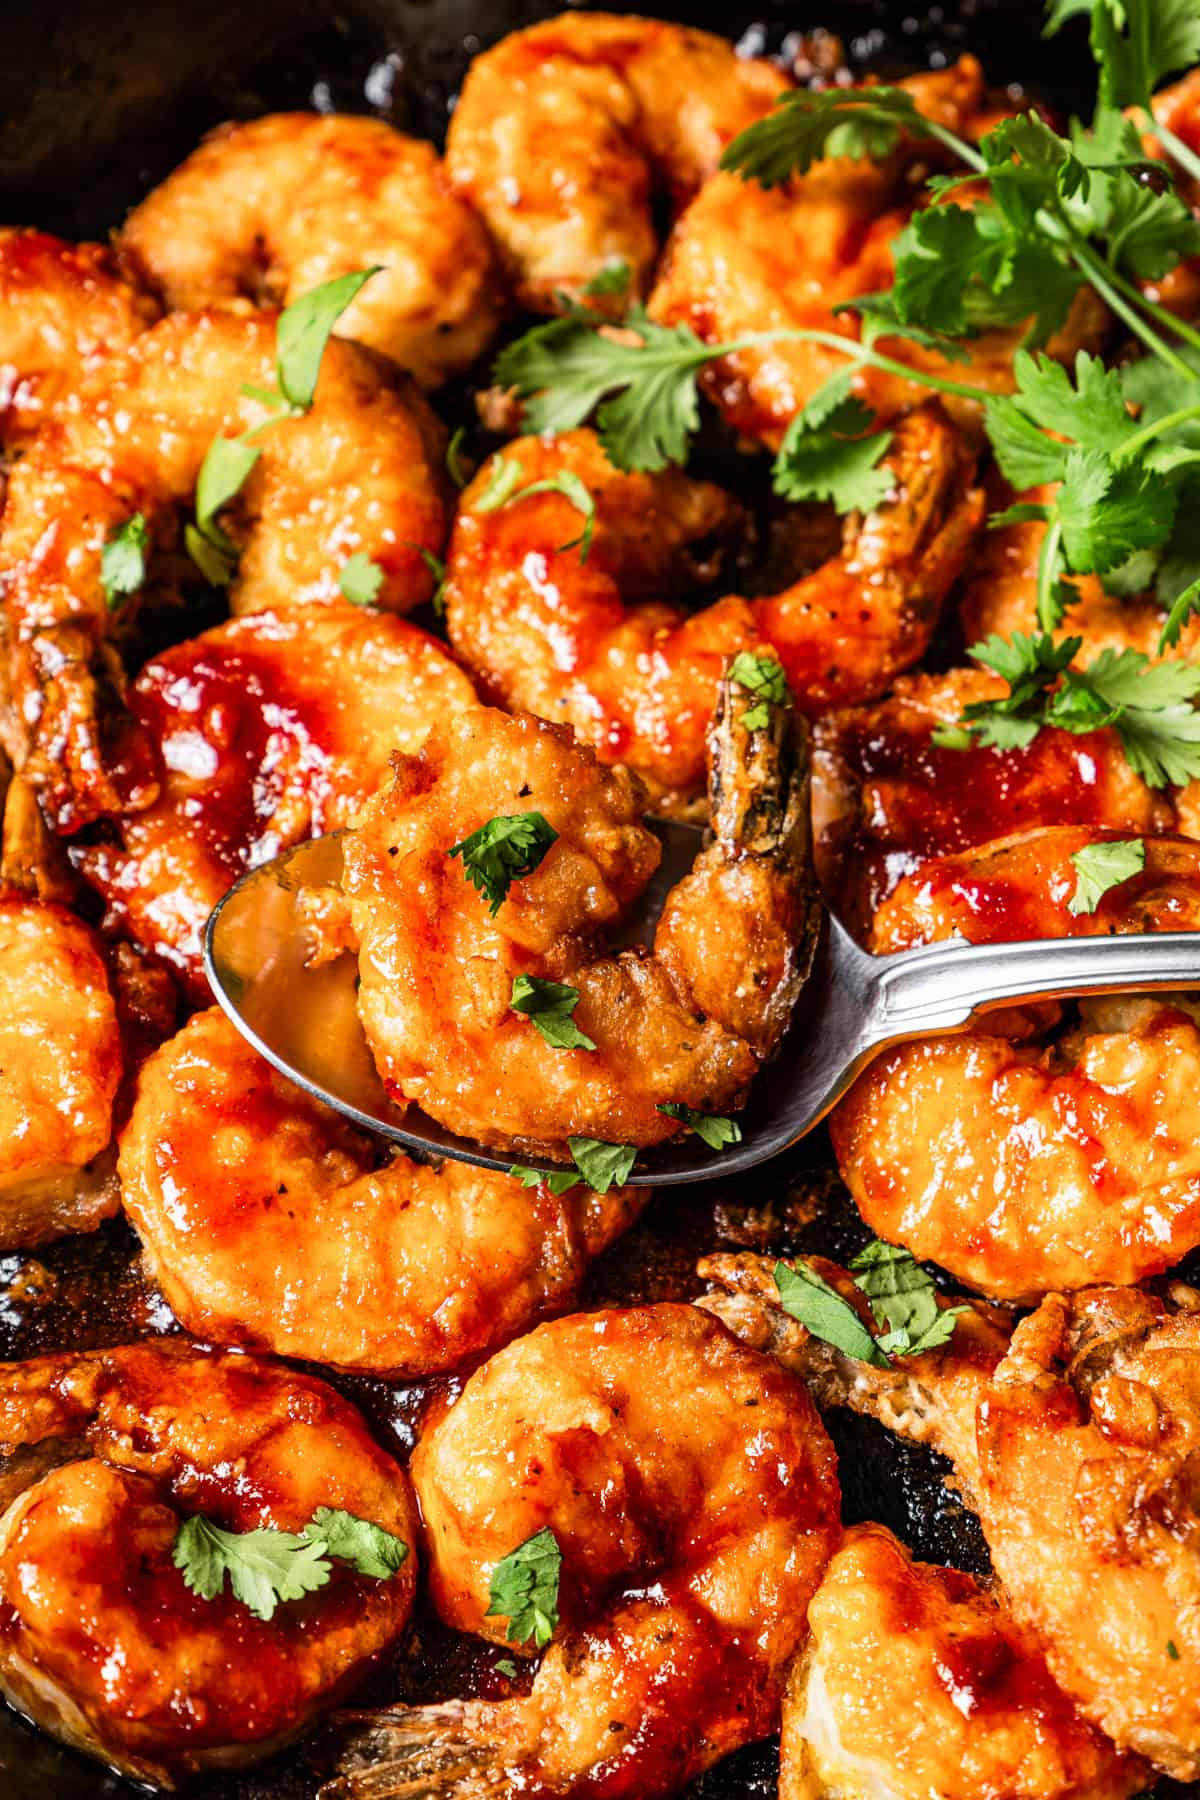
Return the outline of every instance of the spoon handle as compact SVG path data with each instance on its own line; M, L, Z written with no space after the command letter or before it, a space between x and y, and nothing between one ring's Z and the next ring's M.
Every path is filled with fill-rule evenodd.
M1017 1002L1079 996L1200 988L1200 933L1153 933L1142 935L1043 940L982 945L947 942L874 960L870 1035L877 1044L960 1028L976 1013Z

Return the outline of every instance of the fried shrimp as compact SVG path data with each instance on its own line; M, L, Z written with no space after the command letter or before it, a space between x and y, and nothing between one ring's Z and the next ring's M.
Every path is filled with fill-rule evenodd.
M0 229L0 443L10 446L26 443L104 352L124 350L159 314L155 302L126 279L111 251L98 244L74 245L36 230Z
M513 1792L649 1797L675 1791L693 1775L776 1725L783 1669L805 1630L805 1608L840 1533L834 1453L802 1386L693 1307L664 1304L576 1316L545 1325L507 1347L470 1378L456 1404L421 1439L412 1464L429 1546L431 1591L448 1622L505 1644L509 1621L488 1606L492 1580L501 1561L538 1531L551 1530L562 1556L555 1635L527 1696L498 1704L473 1702L365 1715L330 1797L399 1792L470 1799Z
M808 1610L810 1634L790 1670L783 1708L779 1800L1001 1800L1123 1800L1146 1785L1151 1773L1139 1758L1121 1755L1079 1712L1051 1677L1036 1637L1013 1619L1003 1601L957 1570L917 1563L884 1526L866 1524L849 1531Z
M889 696L873 706L840 709L819 720L814 733L814 839L818 872L830 902L858 936L868 937L874 911L904 876L918 872L929 858L962 851L996 838L998 824L1014 831L1069 824L1112 829L1126 836L1171 831L1176 819L1171 802L1147 786L1131 768L1112 729L1080 734L1044 728L1026 748L944 748L932 741L934 728L959 722L966 704L994 699L1008 692L1004 681L982 669L961 669L945 675L902 676Z
M586 562L570 541L578 538L578 515L560 491L480 512L475 504L486 495L496 465L486 465L463 497L448 555L447 618L452 642L483 684L501 701L571 725L604 759L632 766L670 806L697 790L703 781L705 733L721 671L730 655L768 643L776 650L802 712L875 697L922 654L981 520L981 495L970 486L973 464L937 407L927 405L903 420L887 457L895 488L875 513L847 523L841 552L779 593L753 601L731 595L690 615L674 601L676 564L686 573L737 527L740 514L719 490L679 474L624 475L612 468L593 432L580 430L550 441L524 437L503 453L533 481L572 475L589 488L595 508L595 532Z
M1115 1743L1182 1781L1200 1778L1200 1690L1194 1671L1200 1652L1200 1529L1193 1504L1200 1418L1200 1293L1176 1281L1163 1299L1136 1288L1100 1288L1068 1296L1052 1295L1018 1325L1010 1339L974 1309L960 1318L949 1346L879 1368L852 1360L780 1313L769 1261L744 1254L706 1258L700 1271L728 1291L702 1303L754 1346L772 1348L786 1367L811 1379L820 1404L847 1405L950 1457L961 1494L979 1515L996 1573L1015 1619L1038 1637L1054 1680ZM820 1270L848 1295L853 1286L829 1264Z
M63 907L0 894L0 990L5 998L0 1026L0 1247L30 1246L65 1233L93 1228L117 1209L117 1188L106 1152L112 1135L113 1107L124 1065L115 1000L94 933Z
M835 307L892 287L892 245L912 212L911 168L919 156L927 166L930 144L906 139L885 163L831 158L771 189L731 173L712 176L675 226L650 301L650 315L662 323L691 327L707 344L735 341L760 332L818 329L856 341L861 333L857 314L835 313ZM734 429L776 446L791 420L824 382L847 368L847 358L830 346L784 340L743 348L706 366L700 384ZM902 81L920 112L968 138L994 123L978 61L968 55L951 68ZM970 341L971 367L967 375L937 352L906 341L886 340L879 345L919 372L951 376L992 392L1012 390L1011 362L1025 332L1019 328L986 333ZM1047 344L1048 353L1065 360L1081 347L1097 348L1108 316L1091 289L1079 296L1063 329ZM920 398L920 386L877 369L858 368L854 388L880 417L891 417ZM967 418L978 403L965 402Z
M123 251L170 308L191 311L248 299L256 305L284 305L333 278L376 264L382 271L343 313L337 331L385 354L430 388L468 367L489 345L504 309L504 293L487 235L471 208L456 196L432 145L403 135L381 120L355 116L284 113L220 127L131 213L118 238Z
M302 840L342 827L386 777L392 752L415 752L435 722L476 704L470 681L433 638L405 620L338 601L326 605L250 614L169 649L146 664L130 690L128 705L162 769L159 796L153 805L113 821L119 839L72 849L72 860L108 903L107 924L171 966L200 1000L209 994L201 966L201 933L210 910L241 874Z
M415 1581L415 1511L406 1476L373 1442L360 1415L320 1380L254 1358L203 1351L179 1342L155 1342L87 1354L61 1354L0 1367L0 1495L7 1507L0 1522L0 1689L43 1729L135 1778L170 1787L187 1774L249 1764L273 1752L355 1684L407 1623ZM374 1580L334 1561L327 1584L300 1599L282 1600L265 1620L225 1589L209 1600L190 1590L172 1555L181 1521L200 1512L224 1531L301 1530L322 1506L349 1512L403 1539L410 1553L391 1579Z
M243 383L268 387L274 378L275 316L172 315L107 363L68 414L44 431L12 473L0 545L11 653L13 695L29 742L27 772L52 823L67 833L103 814L143 807L154 799L158 779L144 738L119 701L125 683L116 647L133 628L136 604L110 609L102 581L102 553L108 538L140 513L156 545L169 549L176 540L179 506L191 503L201 463L214 436L263 422L266 408L240 392ZM259 437L260 461L243 488L228 528L242 553L230 594L235 613L338 598L338 573L352 554L365 553L384 573L377 603L401 612L429 597L430 576L421 553L440 549L446 519L440 459L441 429L416 390L395 380L360 347L336 339L326 347L312 410L274 425Z
M567 13L508 36L473 62L452 115L447 145L447 168L457 188L481 214L505 260L522 306L552 311L559 292L574 297L609 264L626 263L635 293L644 290L658 250L651 202L662 191L677 210L716 168L724 146L769 109L788 79L769 62L740 57L724 38L658 20L604 13Z
M831 1118L831 1136L842 1176L871 1229L998 1298L1016 1299L1103 1282L1130 1283L1165 1270L1200 1242L1200 1115L1192 1119L1200 1084L1200 1034L1191 1004L1181 995L1081 1001L1078 1023L1048 1034L1046 1018L1027 1010L994 1015L966 1033L891 1049L865 1072ZM1078 877L1071 856L1106 836L1081 827L1025 835L926 865L901 885L877 916L874 948L892 950L960 933L973 942L1200 928L1200 845L1185 839L1146 839L1144 871L1108 891L1093 913L1070 911Z
M419 756L395 758L395 783L370 803L344 844L345 885L360 946L359 1010L379 1072L392 1095L415 1102L453 1130L492 1145L523 1147L566 1160L570 1135L646 1147L678 1132L678 1122L658 1109L668 1102L712 1114L741 1104L752 1076L781 1038L809 961L814 912L807 873L807 766L786 706L769 704L767 726L750 730L743 722L753 697L732 681L723 685L712 741L713 841L666 898L650 951L640 947L604 955L602 933L619 924L658 866L660 843L641 822L642 789L625 771L608 771L563 727L486 710L461 715L431 736ZM491 909L458 860L465 841L488 822L533 815L545 854ZM577 997L571 1017L590 1047L556 1049L511 1002L518 977L568 986Z
M429 1373L488 1353L573 1297L586 1265L635 1218L642 1190L615 1189L603 1196L580 1184L557 1197L544 1185L528 1191L515 1179L450 1160L437 1170L399 1155L379 1167L378 1146L274 1072L217 1009L198 1014L142 1068L134 1110L120 1138L122 1203L147 1248L150 1271L186 1329L211 1342L250 1346L343 1368L402 1375Z

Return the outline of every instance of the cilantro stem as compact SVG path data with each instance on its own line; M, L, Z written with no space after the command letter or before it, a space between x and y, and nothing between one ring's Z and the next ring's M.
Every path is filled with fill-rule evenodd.
M908 381L962 398L983 403L994 396L989 391L935 375L892 358L857 340L835 333L811 328L752 334L714 350L706 360L762 344L784 340L816 343L844 354L853 362L878 368Z
M1195 379L1195 372L1184 359L1165 342L1152 327L1127 304L1110 280L1111 268L1071 232L1066 240L1069 253L1113 312L1155 353L1179 375L1190 383Z
M1166 125L1158 121L1149 108L1142 108L1142 112L1151 133L1156 136L1175 161L1194 179L1200 180L1200 157Z
M1159 303L1151 300L1133 283L1110 266L1110 275L1114 286L1132 301L1140 305L1160 325L1174 332L1195 348L1200 349L1200 332Z
M1053 589L1062 535L1061 521L1055 520L1048 525L1043 537L1039 553L1037 579L1037 611L1039 627L1047 633L1052 633L1061 620Z
M975 148L949 129L926 117L923 121L923 135L934 138L945 145L964 162L979 174L987 174L988 166L986 160Z
M1178 425L1200 416L1200 402L1183 407L1148 423L1130 437L1122 442L1114 454L1114 460L1122 461L1140 451L1145 444L1173 429Z

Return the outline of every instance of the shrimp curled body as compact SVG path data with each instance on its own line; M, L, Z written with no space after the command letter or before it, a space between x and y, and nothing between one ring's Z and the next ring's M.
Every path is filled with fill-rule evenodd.
M465 369L486 349L499 322L505 299L487 235L471 209L455 195L432 145L405 136L381 120L355 116L285 113L220 127L130 214L120 234L120 245L133 264L172 310L195 311L247 299L258 305L285 305L327 281L371 266L381 269L338 321L338 332L388 356L428 388Z
M469 1380L460 1398L419 1443L412 1468L426 1523L433 1598L448 1622L504 1644L508 1621L488 1614L490 1578L501 1559L542 1528L552 1529L562 1554L557 1631L526 1698L366 1716L330 1797L390 1791L370 1784L414 1755L417 1792L466 1800L516 1792L591 1794L597 1800L662 1795L776 1724L783 1668L804 1633L805 1608L840 1532L834 1452L802 1387L693 1307L664 1304L626 1311L579 1315L540 1327L498 1354Z
M544 1184L528 1192L514 1178L450 1161L437 1170L400 1156L378 1168L377 1146L276 1074L217 1009L198 1014L142 1068L134 1110L121 1138L122 1201L149 1250L151 1271L186 1328L209 1341L255 1347L348 1369L408 1376L443 1369L492 1350L571 1297L588 1262L637 1215L639 1190L616 1188L603 1197L580 1185L557 1197Z
M568 472L588 486L596 508L596 534L586 563L569 543L578 537L577 514L561 494L545 494L485 512L472 509L490 481L486 467L464 495L448 555L447 618L452 642L469 667L500 701L570 725L605 761L624 761L663 795L687 796L703 783L705 731L725 659L769 643L782 663L798 705L807 714L880 695L926 648L943 601L963 565L981 517L981 495L971 487L972 460L937 407L927 405L899 424L887 458L895 488L874 514L849 524L841 552L779 593L754 600L730 595L690 614L666 598L699 555L737 528L738 514L719 490L677 474L622 475L612 468L593 432L577 431L555 440L521 439L503 453L534 481Z
M207 1352L179 1342L154 1342L87 1354L61 1354L0 1368L0 1636L0 1686L9 1699L51 1733L135 1777L170 1787L184 1775L258 1761L295 1735L315 1713L345 1693L406 1626L415 1582L415 1513L405 1474L373 1442L360 1415L320 1380L249 1357ZM209 1600L189 1590L171 1555L180 1520L200 1511L224 1530L300 1530L322 1505L351 1512L404 1539L410 1553L393 1579L375 1582L335 1562L327 1585L261 1619L226 1590Z
M811 924L805 767L794 759L785 708L774 708L774 730L748 731L740 722L751 696L730 693L714 731L715 840L667 897L652 949L598 955L603 929L619 924L659 864L660 844L641 822L641 788L626 772L605 770L564 728L484 709L455 719L414 758L396 758L396 783L371 802L345 842L345 882L360 947L359 1011L384 1085L460 1133L565 1159L572 1134L623 1144L651 1145L679 1130L659 1105L673 1101L710 1113L739 1104L752 1076L780 1039L808 964ZM512 886L493 916L450 851L488 820L538 811L557 835L536 869ZM558 1049L544 1042L530 1019L511 1009L513 982L520 974L572 986L578 995L573 1020L595 1047Z

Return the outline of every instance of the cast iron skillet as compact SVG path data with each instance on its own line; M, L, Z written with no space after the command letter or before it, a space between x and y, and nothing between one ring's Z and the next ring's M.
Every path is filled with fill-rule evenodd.
M554 0L136 0L45 0L7 9L0 74L0 223L37 225L70 237L100 237L216 123L285 107L376 112L405 130L440 140L452 97L472 54L505 33L562 9ZM754 50L777 50L789 31L824 26L843 37L851 63L893 75L974 50L996 82L1022 81L1062 107L1085 101L1088 60L1078 38L1041 43L1038 0L964 0L911 14L899 0L817 0L811 12L768 0L756 6L647 0L645 10L739 36ZM867 1236L829 1167L828 1145L811 1141L797 1153L738 1181L670 1194L593 1271L584 1305L687 1296L697 1289L691 1267L701 1250L738 1245L849 1256ZM92 1237L50 1246L37 1260L49 1273L40 1301L29 1298L27 1259L0 1256L0 1360L58 1348L105 1345L173 1327L170 1314L139 1279L133 1235L118 1222ZM984 1572L988 1563L977 1526L941 1485L946 1466L930 1452L899 1444L870 1422L847 1416L830 1421L839 1448L846 1520L881 1519L921 1557ZM48 1741L0 1708L0 1795L7 1800L118 1800L136 1790ZM403 1652L363 1696L365 1703L433 1699L486 1687L494 1653L423 1618ZM320 1748L300 1747L258 1773L202 1783L204 1800L309 1800L320 1764ZM405 1453L425 1388L343 1378L337 1383L363 1407L389 1449ZM692 1787L689 1800L770 1800L776 1791L776 1750L764 1744L731 1759ZM1164 1783L1161 1794L1200 1794Z

